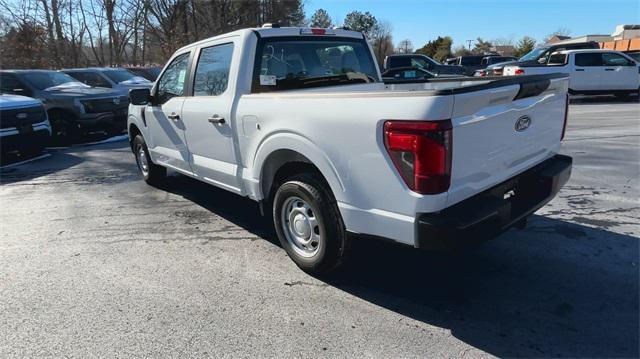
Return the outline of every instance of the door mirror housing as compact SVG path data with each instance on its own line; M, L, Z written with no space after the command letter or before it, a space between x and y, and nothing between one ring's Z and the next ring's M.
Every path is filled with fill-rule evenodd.
M130 89L129 91L129 95L130 103L134 105L145 105L149 104L151 96L150 94L150 90L146 88L141 88L137 89Z

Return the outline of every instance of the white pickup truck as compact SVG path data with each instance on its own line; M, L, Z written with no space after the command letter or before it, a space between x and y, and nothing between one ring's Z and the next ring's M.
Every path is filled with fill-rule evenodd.
M454 248L480 242L516 225L526 225L526 217L551 200L570 177L572 158L557 154L566 126L568 81L565 75L521 76L501 79L457 78L383 82L370 47L361 33L341 29L263 28L241 30L197 42L176 51L151 89L131 89L128 128L131 146L144 179L152 184L162 180L167 168L259 202L264 212L270 212L282 246L301 269L316 274L326 273L338 267L346 255L352 233L384 238L420 248Z
M548 62L543 64L533 63L514 64L505 66L503 72L503 76L548 74L555 73L562 73L569 76L569 92L577 94L614 94L621 97L640 92L640 64L622 52L599 49L578 49L576 50L564 50L553 53L549 56Z

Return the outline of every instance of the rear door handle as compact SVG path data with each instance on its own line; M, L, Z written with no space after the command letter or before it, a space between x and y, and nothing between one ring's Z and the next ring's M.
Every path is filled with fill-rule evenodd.
M170 119L174 121L176 121L180 119L180 116L174 112L173 112L167 116Z
M575 69L575 71L584 71L584 69Z
M213 115L213 116L208 118L208 121L213 124L223 124L225 123L225 119L224 118L219 116L220 115Z
M605 71L615 71L615 69L610 68L606 68Z

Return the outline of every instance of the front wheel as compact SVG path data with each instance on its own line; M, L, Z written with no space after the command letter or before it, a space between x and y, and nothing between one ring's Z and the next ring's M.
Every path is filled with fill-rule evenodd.
M346 257L349 241L344 225L335 200L328 186L316 176L308 174L294 176L279 186L273 200L273 218L277 234L282 246L293 261L304 271L316 275L328 274L338 268Z
M146 143L141 135L138 135L134 138L132 147L136 160L137 165L145 181L146 182L151 185L159 185L166 176L166 168L153 163L149 154Z
M52 110L48 115L52 130L51 139L52 144L56 146L68 146L78 141L80 136L80 132L78 125L72 115L61 111Z

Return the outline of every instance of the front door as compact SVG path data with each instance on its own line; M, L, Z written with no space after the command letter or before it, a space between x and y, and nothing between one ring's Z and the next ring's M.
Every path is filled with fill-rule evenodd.
M607 52L602 54L603 60L604 70L601 81L603 90L634 90L638 88L638 71L635 63L620 54L612 52Z
M198 59L193 72L193 85L192 96L187 97L182 108L182 118L185 128L186 140L191 157L191 166L196 176L202 180L234 192L241 193L239 166L234 144L234 123L233 114L231 110L234 98L235 86L229 78L233 78L231 69L237 68L238 64L232 65L232 61L237 62L237 56L234 57L234 45L233 40L225 39L218 43L204 45L199 50Z
M184 124L181 118L181 112L185 99L183 95L188 71L190 52L176 56L157 81L152 102L145 109L145 117L149 133L148 138L146 139L149 150L154 162L192 175L189 161L189 153L186 145Z

